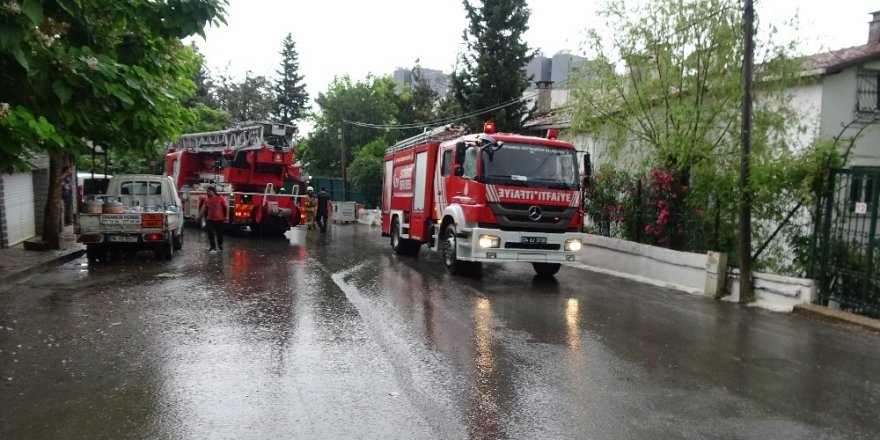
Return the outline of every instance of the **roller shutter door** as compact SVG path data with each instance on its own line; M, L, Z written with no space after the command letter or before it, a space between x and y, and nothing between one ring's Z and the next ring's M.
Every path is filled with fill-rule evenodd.
M7 231L7 240L8 246L13 246L33 237L35 233L35 215L33 181L31 173L3 174L4 211L6 219Z

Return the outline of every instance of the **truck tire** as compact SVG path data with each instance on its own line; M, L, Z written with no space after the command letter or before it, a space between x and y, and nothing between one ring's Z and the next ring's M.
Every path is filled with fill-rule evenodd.
M535 271L539 277L551 277L557 273L561 267L561 263L546 263L534 262L532 264Z
M391 228L390 241L392 249L396 254L403 255L417 255L421 248L421 244L416 241L408 239L404 239L400 237L401 233L401 228L397 217L395 217L392 222Z
M466 272L466 262L460 261L457 258L457 237L454 225L450 225L444 229L442 236L442 241L440 247L442 251L444 264L448 273L455 275L460 275Z
M156 258L168 261L172 260L174 251L174 242L173 238L170 238L164 242L154 251Z
M184 233L183 228L181 228L178 234L174 236L173 242L174 244L173 249L174 251L178 251L182 250L184 238Z
M86 252L88 262L92 263L98 261L106 261L107 251L103 245L95 244L90 244L92 245L87 245Z

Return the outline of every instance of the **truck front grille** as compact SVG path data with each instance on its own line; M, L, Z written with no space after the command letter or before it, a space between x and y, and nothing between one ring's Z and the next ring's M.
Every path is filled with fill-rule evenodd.
M513 230L559 232L568 230L572 218L576 213L577 208L561 206L546 206L538 205L542 211L542 217L537 221L530 219L528 211L531 204L491 203L487 205L492 209L498 223L498 227L503 230Z

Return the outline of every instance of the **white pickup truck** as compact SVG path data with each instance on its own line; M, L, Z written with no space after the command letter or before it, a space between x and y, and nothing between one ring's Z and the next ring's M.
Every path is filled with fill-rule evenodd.
M105 259L109 251L124 251L153 250L157 258L170 260L175 252L183 247L183 217L180 198L172 179L168 176L150 175L116 175L110 179L105 195L85 195L77 217L75 229L77 241L86 245L89 261L101 260Z

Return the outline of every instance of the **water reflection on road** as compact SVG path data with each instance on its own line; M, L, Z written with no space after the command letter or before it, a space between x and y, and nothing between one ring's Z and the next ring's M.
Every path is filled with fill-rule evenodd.
M235 234L228 236L224 252L207 254L204 235L188 230L186 249L171 262L146 261L138 256L92 265L80 260L29 281L0 297L0 369L8 379L0 396L0 438L659 438L832 438L844 431L856 438L875 438L879 432L874 397L880 394L876 368L880 350L870 335L853 334L791 316L772 315L565 267L552 281L535 278L529 265L487 265L479 279L446 275L438 256L426 251L417 258L395 257L374 228L333 225L327 235L292 229L284 240L267 240Z

